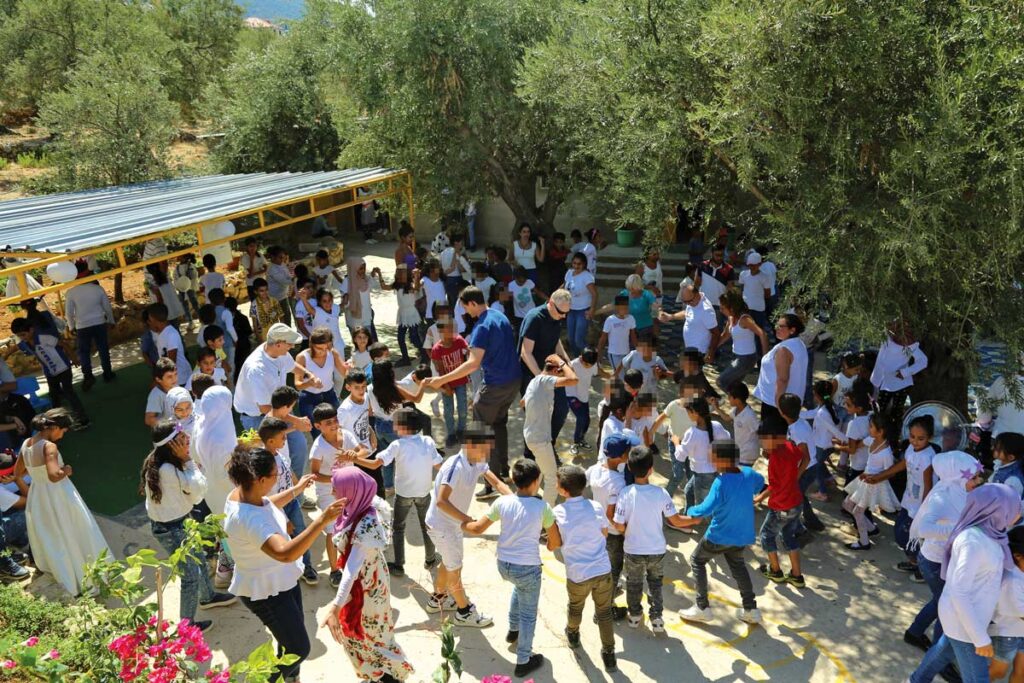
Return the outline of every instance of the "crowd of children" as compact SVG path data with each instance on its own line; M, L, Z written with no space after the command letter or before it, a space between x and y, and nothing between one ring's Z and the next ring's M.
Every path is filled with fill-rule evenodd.
M583 607L592 599L605 670L616 670L614 622L636 629L646 620L653 634L666 631L662 591L668 531L699 535L689 560L697 597L678 616L691 623L712 621L707 566L714 557L723 560L741 593L740 621L761 622L747 549L763 557L757 571L770 582L802 589L813 583L801 560L806 534L826 528L814 511L842 490L853 551L869 552L882 530L879 514L894 514L894 540L906 556L895 568L928 585L933 596L904 634L904 641L929 652L921 667L939 672L956 662L966 680L987 680L958 644L968 637L996 674L1024 679L1024 635L1019 626L1024 545L1008 519L980 523L1014 560L991 590L995 651L983 632L962 627L944 638L943 606L950 596L950 548L966 523L960 516L988 464L997 487L1024 496L1024 435L1005 431L993 440L993 464L935 443L932 420L916 417L902 438L902 394L928 361L904 330L891 331L883 355L845 353L835 376L816 379L805 367L803 321L791 311L770 331L781 287L762 249L728 257L749 267L737 276L719 243L680 287L685 345L675 369L659 355L655 327L675 317L659 313L664 277L657 252L648 253L600 322L595 273L600 235L555 234L550 245L523 225L510 249L488 246L483 261L470 261L461 234L444 234L431 251L417 247L410 226L401 228L393 281L355 257L340 270L322 250L311 264L290 264L284 249L247 240L242 261L250 300L248 316L227 296L215 257L182 257L169 279L166 262L148 270L153 302L144 311L143 355L154 377L142 415L154 447L143 465L142 487L154 537L169 553L181 544L188 516L226 514L213 581L193 559L182 574L181 617L240 601L267 625L282 648L301 658L281 670L292 681L309 650L297 580L316 585L320 578L310 549L322 534L336 600L324 624L346 651L361 680L405 680L413 670L394 638L388 579L405 575L407 517L414 508L424 547L423 566L434 573L426 612L448 611L455 626L486 628L494 622L470 600L464 577L464 536L482 534L497 522L497 573L511 585L506 641L515 648L515 676L527 676L545 663L534 642L543 573L540 545L561 553L567 585L566 641L580 648ZM19 457L0 458L0 503L8 545L30 545L37 568L54 574L72 594L81 591L81 565L107 545L70 481L56 444L68 429L88 426L57 331L43 316L16 319L12 331L43 366L57 409L37 416ZM509 416L488 417L498 375L504 384L519 383L526 457L510 459L500 434ZM378 339L371 293L382 289L396 296L398 355ZM444 439L434 441L431 416L415 407L429 390L434 418L443 415ZM590 400L595 377L605 381L592 445ZM576 419L569 449L558 439L568 411ZM759 371L760 420L747 383ZM184 340L194 318L201 324L191 354ZM490 505L479 519L470 514L474 496ZM5 563L4 578L24 578L17 562ZM26 533L7 518L27 509ZM233 414L254 434L239 442ZM719 363L717 390L708 379L709 362ZM493 356L517 347L523 360ZM670 388L675 398L662 407L659 395ZM654 473L667 460L665 486ZM767 509L756 534L756 507ZM321 511L308 522L303 508ZM903 366L890 355L905 350ZM624 586L625 606L614 603Z

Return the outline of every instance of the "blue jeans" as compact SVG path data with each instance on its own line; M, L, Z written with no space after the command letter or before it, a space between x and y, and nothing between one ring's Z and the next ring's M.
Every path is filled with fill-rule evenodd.
M925 635L929 626L934 622L935 626L932 642L937 642L943 633L941 623L937 617L937 604L945 585L945 581L940 577L940 564L928 559L919 552L918 557L918 567L933 596L926 604L922 606L914 620L907 630L913 634L920 636Z
M509 630L518 632L516 655L518 664L527 663L532 655L532 644L534 636L540 594L542 571L540 565L519 565L499 560L497 564L500 576L512 584L513 588L510 602L509 617Z
M286 504L282 509L288 520L293 525L292 536L293 538L299 535L306 527L299 500L295 499ZM308 549L302 556L304 566L308 568L312 567L310 551Z
M76 330L77 342L77 351L83 375L85 378L92 377L91 349L94 342L98 353L105 378L113 376L109 347L107 328L105 323Z
M308 461L308 447L304 433L294 430L286 434L286 441L288 448L291 467L293 473L295 477L296 481L305 473Z
M277 652L279 656L286 653L298 656L298 660L292 664L278 668L278 676L271 679L272 681L298 678L301 663L310 654L310 642L305 623L300 587L297 582L291 589L261 600L252 600L247 597L241 597L242 602L270 631L277 643Z
M464 281L460 274L455 276L447 275L444 282L449 305L454 307L459 293L464 285Z
M457 432L461 432L465 430L467 415L467 383L453 388L454 394L449 394L441 391L442 404L444 409L444 420L448 437L453 438ZM457 406L457 424L456 421L456 404Z
M778 510L770 509L763 522L760 531L760 542L762 549L766 552L773 553L778 551L777 538L781 533L782 539L782 549L787 552L799 550L800 546L796 536L800 521L802 504L786 510Z
M393 421L371 417L371 423L377 435L377 453L383 450L398 437L394 429ZM384 489L393 489L395 476L395 464L393 461L390 465L385 465L381 470Z
M418 325L409 326L399 325L397 334L398 342L401 353L403 359L413 360L419 353L422 346L422 339ZM412 358L409 354L406 339L407 334L416 352Z
M579 355L586 346L586 338L589 322L586 318L586 314L590 309L582 309L578 310L570 310L567 319L567 326L568 342L571 354L575 356Z
M684 491L686 498L686 503L688 508L700 503L706 498L714 481L718 477L717 473L693 473L687 482Z
M909 542L910 526L914 520L906 509L901 507L894 525L894 536L896 544L904 551L908 558L912 559L916 559L916 553L907 550L907 546Z
M191 324L193 317L193 311L197 317L198 315L199 305L195 290L190 289L185 292L178 292L178 298L185 312L186 320ZM189 306L191 303L192 309L190 310Z
M7 544L18 547L24 547L29 545L29 541L27 531L27 518L24 509L17 510L12 508L4 512L0 516L0 531L5 538Z
M215 592L204 561L191 558L184 560L181 564L180 617L194 623L198 602L210 600ZM185 540L185 533L183 519L164 523L151 520L151 530L155 538L168 554L175 552Z
M998 636L992 636L992 641L996 659L1012 664L1017 652L1024 651L1024 638L1020 637Z
M743 381L747 374L753 371L760 357L756 353L747 355L733 355L732 359L728 367L719 374L716 384L722 391L727 393L729 389L734 383Z
M336 408L341 404L338 396L332 389L328 389L320 393L313 393L305 391L300 391L298 404L299 414L303 417L308 417L312 423L313 410L322 403L327 403ZM312 437L315 438L321 433L314 426L311 433Z
M575 417L575 425L573 439L573 443L582 443L590 426L590 416L589 403L582 402L574 397L568 399L568 405Z
M686 467L686 462L677 460L673 456L672 463L672 474L665 488L671 498L675 494L680 484L684 484L687 480Z
M823 451L823 449L817 449L814 458L814 462L808 466L800 476L798 483L799 488L804 497L801 507L805 521L813 525L821 524L814 511L809 498L805 495L812 482L819 478L824 479L819 473L825 468L824 461L819 466L818 455L817 451ZM819 490L825 492L825 483L819 483Z
M989 683L989 659L976 654L974 644L949 638L944 635L930 647L918 667L910 676L911 683L928 683L950 664L955 661L959 669L963 683Z

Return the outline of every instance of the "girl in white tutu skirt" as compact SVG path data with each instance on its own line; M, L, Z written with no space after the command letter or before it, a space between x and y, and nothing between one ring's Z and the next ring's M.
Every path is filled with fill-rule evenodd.
M888 481L878 476L894 464L894 457L885 433L886 424L882 415L875 413L869 417L869 438L865 439L869 452L864 472L848 484L845 489L848 495L843 504L844 508L853 515L859 539L846 546L853 550L867 550L872 547L868 535L877 532L877 527L866 517L865 511L878 508L892 513L899 509L900 503Z

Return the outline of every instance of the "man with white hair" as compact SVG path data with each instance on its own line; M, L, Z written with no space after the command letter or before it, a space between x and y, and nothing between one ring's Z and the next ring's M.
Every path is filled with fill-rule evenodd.
M570 359L561 342L561 335L566 325L565 321L571 308L572 295L568 290L559 289L552 293L547 302L531 310L524 316L519 335L519 353L522 369L522 376L520 393L524 394L529 383L535 376L542 374L545 360L553 354L568 362ZM551 418L551 438L554 443L565 422L569 411L568 400L564 387L557 387L555 391L554 403ZM529 449L524 449L528 458L530 453Z
M720 334L716 312L709 299L692 285L685 285L681 291L682 302L686 305L685 310L670 314L661 311L658 318L662 323L680 319L685 319L683 331L684 347L698 349L705 357L705 362L712 362Z

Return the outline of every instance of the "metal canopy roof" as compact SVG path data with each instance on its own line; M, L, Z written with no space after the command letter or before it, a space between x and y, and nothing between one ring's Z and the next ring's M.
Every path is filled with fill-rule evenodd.
M0 202L0 251L68 254L186 226L201 224L235 214L250 212L264 206L284 203L337 189L353 188L385 180L404 171L379 167L325 172L236 174L185 178L94 190L41 196Z

